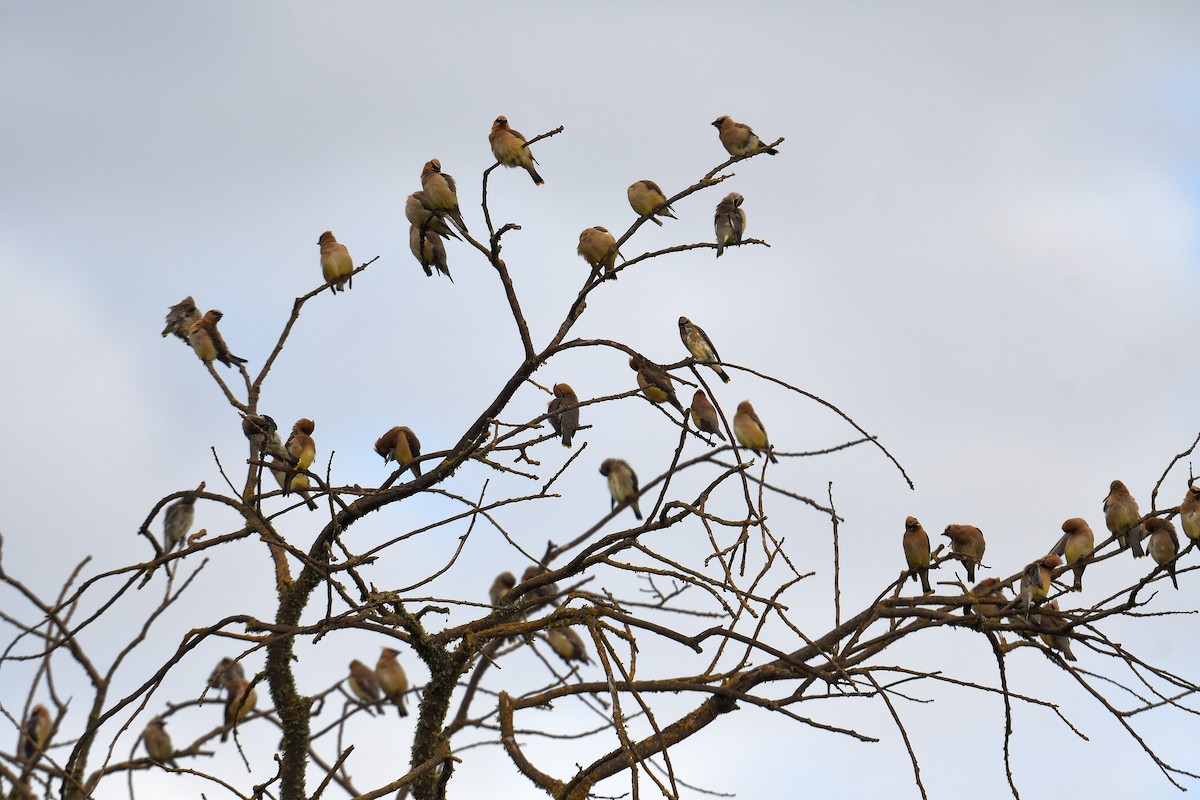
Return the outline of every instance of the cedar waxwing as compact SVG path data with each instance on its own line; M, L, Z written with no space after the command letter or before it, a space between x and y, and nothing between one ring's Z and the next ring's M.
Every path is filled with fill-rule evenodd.
M398 651L392 648L384 647L376 665L375 674L379 687L384 695L397 707L399 716L404 717L408 714L404 701L404 695L408 690L408 680L405 672L397 659Z
M1066 633L1067 623L1056 616L1036 612L1030 616L1030 622L1044 631L1039 634L1046 646L1060 652L1067 661L1077 661L1070 648L1070 638ZM1060 613L1059 605L1057 600L1049 600L1039 608L1039 612L1050 611Z
M392 428L377 440L375 444L375 452L384 458L385 464L394 460L402 470L421 455L421 449L420 441L412 430L406 426L398 426ZM421 471L419 463L411 463L412 471L416 477L421 477Z
M1074 591L1082 591L1082 577L1086 567L1086 561L1092 555L1094 547L1094 533L1086 521L1081 518L1070 518L1061 525L1064 534L1051 551L1055 554L1064 557L1066 562L1071 565L1074 575Z
M1195 487L1190 480L1187 493L1180 507L1180 520L1185 535L1192 540L1200 539L1200 488Z
M565 383L558 383L553 386L553 398L548 404L549 421L555 433L561 436L563 446L570 448L572 439L579 426L579 417L578 398L571 386Z
M731 380L718 363L721 359L711 341L703 329L691 322L688 318L681 316L678 321L678 326L681 340L689 352L698 363L706 364L717 373L723 382L727 383Z
M770 445L765 429L749 400L739 403L733 422L733 431L739 443L744 447L760 455L765 453L772 463L778 463Z
M196 495L191 495L182 498L168 506L164 515L164 527L163 542L164 554L170 553L185 540L194 521L194 510L196 499ZM202 491L205 487L205 482L201 482L196 491Z
M151 759L161 764L177 767L176 761L172 758L174 750L170 737L165 730L165 722L161 717L155 716L149 722L143 732L142 738L146 751Z
M316 450L314 441L311 435L315 430L315 424L311 419L301 418L295 422L292 430L284 446L287 451L296 459L297 469L308 470L314 462Z
M20 750L21 760L27 764L33 763L44 751L48 743L53 723L50 713L44 705L37 704L31 710L21 732L21 745Z
M268 464L275 479L285 495L294 492L300 496L310 510L317 510L318 506L312 498L310 492L311 484L306 474L287 469L284 464L277 459L271 458Z
M1021 579L1021 591L1026 617L1028 617L1030 607L1035 601L1045 599L1052 585L1053 570L1063 564L1058 554L1050 553L1041 559L1026 566Z
M686 416L686 412L680 402L673 387L672 380L668 373L653 364L641 356L632 356L629 360L629 366L636 371L637 382L645 397L656 405L668 401Z
M741 206L745 199L740 193L732 192L716 205L714 220L717 248L716 258L720 258L726 245L741 243L746 225L746 215Z
M625 257L615 248L616 240L608 230L600 225L583 230L579 237L577 252L594 270L599 266L603 266L606 276L616 280L615 265L617 256Z
M187 341L199 358L206 363L216 360L227 366L233 367L235 363L242 364L246 363L246 359L232 355L217 328L217 324L223 317L223 313L219 310L214 309L209 311L192 325L188 333Z
M947 526L942 535L951 539L951 552L962 556L961 561L966 569L968 582L975 583L975 568L981 564L986 545L982 532L976 526L951 524Z
M220 738L223 743L228 739L229 732L253 710L257 701L257 693L244 678L235 676L229 679L225 685L227 697L224 714L224 721L225 727Z
M698 389L695 393L690 408L691 420L699 431L715 435L722 440L726 440L719 428L720 422L714 407L703 390Z
M771 155L776 155L779 151L765 145L753 131L747 125L733 121L730 117L723 115L714 120L711 124L718 129L721 142L729 154L735 157L741 157L764 151Z
M506 601L508 590L512 589L516 583L516 579L512 572L505 571L499 574L493 582L489 589L489 598L493 607L498 607Z
M444 237L450 237L461 240L460 236L449 226L445 223L443 213L434 209L429 203L423 191L417 191L407 197L405 208L405 215L411 225L428 232L432 232Z
M320 260L323 276L326 282L332 282L330 287L332 292L345 291L354 269L354 263L346 247L337 241L331 231L325 231L319 236Z
M235 679L245 679L244 670L240 662L228 657L223 657L214 668L209 677L207 684L208 688L217 689L224 688Z
M243 416L242 428L244 433L261 458L270 455L279 459L289 466L294 466L297 462L297 457L287 450L279 436L277 423L268 415L260 415L252 414Z
M1004 606L1007 602L1001 580L996 578L988 578L981 581L971 589L970 593L975 599L971 606L964 607L964 614L972 612L981 617L989 616L994 617L999 613L999 609Z
M440 161L436 158L427 162L423 167L420 178L426 201L435 210L445 212L458 227L461 232L467 234L468 230L460 212L458 199L456 193L456 184L452 176L442 172Z
M920 578L923 593L927 595L933 593L929 580L928 574L930 562L930 542L929 537L917 519L909 515L905 522L905 530L902 541L903 549L909 569L912 580L915 581Z
M166 324L162 333L163 338L173 334L184 342L188 344L188 334L193 324L201 318L192 296L187 296L179 303L170 307L165 319Z
M639 521L643 518L638 504L638 497L639 489L637 476L628 463L622 459L608 458L601 463L599 473L607 478L610 494L612 499L611 508L615 509L622 505L627 503Z
M547 642L552 648L564 661L569 662L575 660L588 664L590 660L588 653L582 639L575 631L568 627L561 628L551 628L546 633Z
M1116 538L1121 550L1131 546L1134 558L1142 558L1145 554L1140 543L1145 534L1145 528L1138 522L1141 516L1137 503L1121 480L1114 480L1110 485L1110 493L1106 496L1103 506L1107 527Z
M446 251L444 243L439 235L431 231L422 232L415 226L410 226L409 240L410 250L421 266L427 277L433 277L433 268L454 282L449 270ZM421 240L424 236L424 246L422 247Z
M536 162L524 136L510 127L507 118L502 115L495 119L488 138L494 156L501 165L512 168L519 167L526 170L536 185L542 185L544 181L533 166Z
M372 716L375 712L372 707L379 704L381 697L380 685L375 673L359 660L352 660L349 665L349 674L347 680L347 684L352 693Z
M1145 524L1146 529L1149 534L1148 551L1156 563L1166 568L1174 586L1178 590L1175 565L1174 561L1180 551L1180 545L1175 526L1167 519L1154 517L1148 520Z
M663 191L658 184L650 180L640 180L630 185L627 190L627 196L632 209L640 216L648 216L651 221L660 226L664 224L656 217L666 217L677 219L668 205L664 205L667 199Z
M554 583L547 583L535 590L526 593L524 597L548 599L558 594L558 586ZM530 565L524 570L521 581L523 583L550 571L548 569L539 565Z

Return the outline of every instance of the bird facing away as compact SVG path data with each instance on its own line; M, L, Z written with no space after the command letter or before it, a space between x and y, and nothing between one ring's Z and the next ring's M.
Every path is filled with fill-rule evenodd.
M265 456L269 455L279 459L289 466L295 466L298 458L287 450L279 436L277 423L268 415L247 414L243 416L242 427L244 434L259 455Z
M208 688L217 689L224 688L235 679L245 679L244 670L240 662L228 657L223 657L214 668L209 677L207 684Z
M149 722L143 732L142 738L147 753L152 760L164 765L177 766L173 758L174 750L170 737L165 730L165 722L161 717L155 716Z
M524 136L510 127L507 118L502 115L495 119L488 137L492 152L498 163L509 168L522 168L526 170L536 185L542 185L544 181L533 166L536 162Z
M194 521L195 495L190 495L180 499L168 506L164 515L164 537L163 542L164 554L172 552L175 548L185 541ZM196 491L201 491L206 487L203 481L198 487Z
M44 752L49 740L53 723L50 713L44 705L37 704L31 710L22 728L20 753L22 761L31 765Z
M572 629L568 627L552 628L546 632L546 638L552 649L566 662L579 661L586 664L590 663L589 655L581 637Z
M506 571L499 574L492 583L489 589L489 599L493 607L498 607L506 602L508 593L516 584L516 579L512 572Z
M915 582L919 577L923 593L928 595L933 593L928 576L930 561L930 540L927 533L915 517L907 516L905 523L905 530L902 540L902 545L911 578Z
M638 503L639 486L636 474L627 462L621 459L607 458L600 464L599 473L607 478L610 494L612 499L611 508L615 509L622 505L627 503L639 521L643 518Z
M420 478L421 474L420 464L414 461L421 455L421 444L414 432L406 426L397 426L388 431L375 442L375 452L384 458L385 464L394 460L402 470L410 465L415 476Z
M637 382L644 396L653 403L658 404L669 402L686 416L686 412L676 394L670 375L641 356L632 356L629 360L629 366L636 371Z
M732 192L716 205L714 221L717 249L716 257L719 258L727 245L740 244L746 227L746 213L741 207L745 199L740 193Z
M1039 607L1039 611L1030 616L1030 622L1041 629L1040 637L1047 647L1059 651L1067 661L1078 661L1071 651L1070 638L1066 633L1067 623L1056 616L1061 613L1057 600L1049 600ZM1054 616L1045 612L1053 612Z
M432 277L434 267L441 274L453 281L448 265L446 249L443 240L437 233L430 231L421 232L417 226L410 226L409 238L410 250L421 266L427 277Z
M323 277L327 283L332 282L330 287L332 292L345 291L349 282L354 269L354 263L346 247L337 241L331 231L325 231L319 236L320 260Z
M951 552L961 556L961 561L966 569L968 582L974 583L976 566L981 565L986 545L983 534L976 526L952 524L947 526L943 535L951 539Z
M350 662L347 684L352 693L365 708L369 714L374 714L373 706L378 705L382 697L378 680L375 673L362 662L356 659Z
M193 324L189 330L187 341L199 358L206 363L216 360L227 366L232 367L235 363L242 364L246 363L246 359L232 355L217 328L217 323L223 318L223 314L220 310L212 309Z
M711 340L703 329L691 322L688 318L681 316L678 321L678 326L681 340L688 351L697 362L707 365L716 372L723 382L727 383L731 380L719 364L720 358Z
M1169 520L1155 517L1148 520L1145 525L1149 535L1148 547L1149 553L1155 562L1166 569L1174 586L1178 590L1178 584L1176 576L1175 559L1180 549L1179 539L1174 525Z
M222 742L226 741L231 730L251 713L257 703L257 693L243 677L233 677L226 683L225 688L227 695L224 716L225 729L220 738Z
M1021 591L1026 617L1028 617L1030 607L1034 602L1045 599L1052 584L1053 571L1063 563L1057 554L1049 553L1041 559L1026 566L1021 579Z
M726 437L721 433L719 420L716 410L703 390L698 389L694 394L690 408L691 419L697 430L714 435L724 441Z
M1001 607L1008 602L1000 579L988 578L981 581L971 589L971 594L975 599L971 606L964 608L964 615L970 611L981 617L996 617Z
M423 167L420 178L426 200L435 211L442 211L454 222L462 233L469 233L459 209L459 203L456 192L456 184L452 176L442 172L441 162L435 158L427 162Z
M622 255L615 247L617 241L608 230L600 225L585 229L580 233L577 252L594 270L602 266L605 272L605 276L616 280L615 265L617 256Z
M1191 540L1200 539L1200 488L1195 487L1189 480L1188 490L1180 507L1180 521L1185 534Z
M408 714L404 700L404 695L408 690L408 680L405 672L397 659L398 651L392 648L384 647L377 662L375 672L379 687L382 692L396 707L400 716L404 718Z
M460 236L449 226L445 222L443 213L433 208L429 203L423 191L418 191L408 196L405 206L405 215L411 225L428 232L432 232L444 237L450 237L461 240Z
M201 316L192 297L188 296L177 304L170 307L165 319L166 324L162 333L163 338L173 334L185 343L188 343L188 335L192 325L199 320Z
M1103 508L1107 527L1116 538L1121 549L1132 548L1132 553L1135 558L1142 558L1145 554L1140 543L1145 534L1145 529L1139 522L1141 515L1136 501L1121 480L1114 480L1110 485L1110 492L1104 500Z
M1081 518L1069 518L1062 525L1063 535L1050 552L1056 555L1063 556L1066 562L1071 565L1074 576L1073 591L1082 591L1082 579L1086 566L1086 562L1094 551L1094 533L1086 521Z
M711 124L718 129L720 141L730 155L736 157L743 157L764 151L771 155L775 155L779 152L774 148L766 146L752 130L747 125L733 121L730 117L723 115L714 120Z
M660 227L663 223L657 217L666 217L677 219L669 205L665 205L667 199L663 191L658 184L650 180L640 180L630 185L627 190L627 196L632 209L640 216L649 216L650 220Z
M734 417L733 426L735 437L742 446L760 455L765 454L772 463L779 463L774 455L763 424L749 401L745 400L739 403Z
M579 399L571 386L565 383L558 383L553 386L553 396L548 405L548 419L553 430L561 437L563 446L568 448L572 446L572 439L579 426Z

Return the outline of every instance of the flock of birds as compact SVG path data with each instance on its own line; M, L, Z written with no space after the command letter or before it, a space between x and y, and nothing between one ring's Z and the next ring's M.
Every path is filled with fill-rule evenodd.
M983 579L970 590L971 603L964 610L985 617L997 618L1014 610L1018 602L1025 619L1040 630L1039 634L1044 643L1070 661L1077 660L1070 648L1070 622L1063 618L1057 599L1047 599L1056 570L1066 565L1074 575L1071 591L1081 591L1084 572L1095 551L1095 534L1084 519L1076 517L1062 522L1063 535L1044 557L1027 565L1021 575L1018 597L1011 603L1004 593L1006 582L996 578ZM1169 518L1157 516L1142 517L1136 500L1122 481L1113 480L1103 505L1106 526L1113 536L1120 550L1130 549L1134 558L1143 558L1148 553L1157 564L1155 571L1165 570L1177 590L1176 564L1181 548L1176 528ZM932 556L929 536L917 519L910 516L906 518L902 544L911 581L920 580L923 594L933 594L929 579ZM950 554L964 565L969 583L974 583L976 567L981 566L986 544L981 529L970 525L950 524L941 535L950 539ZM1189 481L1186 495L1179 508L1180 522L1187 537L1194 541L1200 538L1200 488Z

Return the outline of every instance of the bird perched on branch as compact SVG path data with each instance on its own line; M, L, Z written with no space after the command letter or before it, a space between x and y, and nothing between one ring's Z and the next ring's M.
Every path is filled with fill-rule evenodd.
M730 155L736 157L742 157L765 151L772 156L778 154L777 150L764 144L756 134L747 125L733 121L730 117L723 115L714 120L711 124L718 129L720 141Z
M905 531L902 538L902 545L911 578L915 582L919 577L924 595L933 594L928 575L931 560L929 536L915 517L908 516L905 521Z
M1000 579L988 578L981 581L971 589L970 594L975 600L971 605L964 607L964 614L972 612L982 617L996 617L1001 607L1008 602Z
M187 345L190 330L193 324L199 320L201 316L192 297L188 296L177 304L170 307L165 319L166 324L162 333L163 338L173 334Z
M546 638L552 649L566 662L579 661L586 664L590 663L590 658L582 639L574 630L568 627L549 629L546 633Z
M231 730L251 713L257 703L257 693L243 677L232 677L225 685L227 697L224 716L225 727L220 738L222 742L226 741Z
M262 456L270 455L279 459L289 466L296 466L298 458L287 450L279 436L277 423L269 415L243 414L242 427L244 434L256 451Z
M405 206L405 215L411 225L427 232L432 232L444 237L450 237L461 241L461 237L444 221L444 212L438 211L430 204L423 191L418 191L408 196Z
M514 587L516 583L516 579L512 572L505 571L499 574L492 583L489 589L489 599L493 607L498 607L506 602L508 591Z
M1178 590L1178 584L1176 576L1175 561L1180 549L1179 539L1174 525L1167 519L1155 517L1148 520L1144 525L1149 534L1148 548L1149 553L1155 562L1166 569L1174 586Z
M1107 527L1116 538L1121 549L1132 548L1132 553L1135 558L1142 558L1145 554L1140 543L1145 534L1145 529L1139 522L1141 515L1136 501L1121 480L1113 480L1110 485L1110 493L1106 496L1103 507Z
M976 526L952 524L947 526L942 535L951 539L951 552L961 556L961 561L966 569L968 582L974 583L976 566L981 566L986 544L983 534Z
M353 273L354 263L346 247L337 241L331 231L325 231L320 235L318 243L320 248L320 260L323 276L326 282L332 282L330 287L332 292L345 291Z
M594 269L602 266L606 276L616 280L615 267L616 257L622 254L616 248L616 240L608 230L601 226L594 226L581 232L576 252Z
M374 706L378 705L381 699L381 692L378 679L375 673L358 659L350 661L347 684L352 693L365 708L369 714L375 714Z
M1066 563L1071 564L1074 577L1073 591L1082 591L1082 579L1086 566L1086 562L1094 551L1094 533L1086 521L1081 518L1069 518L1062 525L1063 535L1050 552L1065 558Z
M310 510L317 510L318 506L310 495L311 485L308 475L288 468L282 462L275 458L268 459L268 465L275 479L285 495L294 492L300 496Z
M1022 575L1021 584L1021 593L1026 617L1028 617L1030 608L1035 602L1045 599L1052 584L1053 571L1063 563L1057 554L1051 553L1039 560L1027 565Z
M746 213L741 207L745 198L737 192L732 192L717 204L714 219L714 225L716 237L717 249L716 257L720 258L726 246L741 243L746 225Z
M434 210L444 212L458 227L462 233L469 233L459 209L459 203L456 192L456 184L452 176L442 172L441 162L435 158L427 162L423 167L420 178L423 192L428 203Z
M1180 521L1184 532L1188 539L1195 540L1200 539L1200 488L1196 487L1190 480L1187 492L1180 507Z
M571 386L565 383L558 383L553 386L553 396L548 405L548 419L553 430L561 437L563 446L568 448L572 446L572 439L579 426L579 399Z
M223 657L213 669L207 682L208 687L214 689L220 689L229 685L235 679L245 679L244 670L240 662L228 657Z
M20 759L27 764L33 764L44 751L49 742L53 722L49 711L43 704L37 704L31 710L21 731Z
M377 662L375 673L379 686L383 693L397 708L400 717L406 717L408 712L405 706L404 695L408 690L408 680L405 672L397 659L398 651L389 647L384 647Z
M612 501L611 508L615 509L627 503L639 521L643 518L638 503L639 486L636 474L627 462L621 459L607 458L601 464L599 470L600 474L606 477Z
M421 232L417 226L410 226L409 238L410 250L421 266L427 277L432 277L434 267L441 274L453 281L448 265L447 255L444 243L437 233L430 231Z
M199 358L206 363L216 360L229 367L246 363L246 359L231 354L226 343L217 328L217 324L223 317L221 310L211 309L189 328L187 341Z
M686 416L686 412L678 398L674 389L672 380L669 374L643 357L637 355L629 357L629 367L636 371L637 382L644 396L653 403L658 404L669 402Z
M760 455L765 454L771 463L778 463L768 439L765 427L749 401L745 400L738 405L733 422L733 431L739 443L744 447Z
M148 754L152 760L161 764L174 767L178 766L172 757L175 751L169 735L165 730L166 723L160 716L155 716L149 722L142 733L143 743Z
M377 440L374 446L375 452L384 458L385 464L394 461L402 470L410 465L414 475L419 478L422 474L419 463L415 461L421 454L421 444L414 432L406 426L398 426L392 428Z
M681 340L688 351L698 363L707 365L726 383L730 382L730 378L718 363L721 359L711 340L703 329L693 323L685 315L678 318L678 326Z
M494 156L501 165L511 168L522 168L526 170L536 185L542 185L544 181L533 166L536 162L524 136L510 127L507 118L503 115L496 117L489 134L489 142Z
M660 227L664 224L657 217L665 217L677 219L669 205L665 205L667 199L663 191L658 184L650 180L640 180L630 185L627 190L627 197L632 208L639 216L648 216L650 220Z
M1039 607L1039 610L1030 616L1030 622L1042 630L1039 635L1046 646L1059 651L1067 661L1078 661L1071 651L1070 638L1066 633L1067 623L1056 616L1061 613L1057 600L1049 600ZM1054 616L1046 612L1053 612Z
M558 594L558 589L557 584L551 582L542 585L536 589L527 592L525 596L531 598L539 598L545 600L553 597ZM535 564L527 567L523 572L521 579L522 584L540 576L549 573L550 570L541 565Z
M192 494L184 497L168 506L164 515L164 527L163 542L164 554L171 552L185 540L193 524L196 496ZM206 484L202 482L197 488L196 493L204 490Z
M720 430L720 422L715 408L703 390L698 389L694 394L690 409L690 417L698 430L713 435L724 441L726 439Z

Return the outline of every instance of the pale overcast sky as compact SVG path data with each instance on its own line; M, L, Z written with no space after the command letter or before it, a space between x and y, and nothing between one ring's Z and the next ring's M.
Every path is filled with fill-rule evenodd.
M503 251L538 342L554 333L587 268L574 252L580 229L598 224L622 232L633 220L624 188L642 177L678 192L726 157L709 122L726 113L768 138L787 137L780 156L739 163L724 186L679 202L676 221L642 227L625 254L712 238L712 208L727 190L744 194L749 233L773 246L677 254L633 268L591 300L578 336L617 339L664 363L683 357L674 322L683 313L706 328L727 360L775 375L835 403L887 444L917 485L868 448L781 464L775 477L799 493L822 498L831 479L842 525L843 608L857 612L904 566L899 540L909 513L935 533L951 522L975 523L988 535L991 575L1006 576L1047 551L1065 518L1081 515L1102 531L1101 503L1113 478L1123 478L1146 509L1154 480L1200 430L1194 320L1200 281L1200 8L1191 3L529 4L294 3L0 3L0 146L6 157L0 189L0 314L5 330L0 520L6 570L50 594L80 557L94 555L88 574L149 557L135 530L160 496L219 479L210 447L236 472L246 454L238 418L189 349L158 336L167 307L190 293L202 308L221 308L226 341L259 368L297 296L319 285L317 235L331 228L359 262L380 256L345 295L312 301L266 385L261 408L281 422L313 417L320 465L335 451L334 482L376 485L389 474L370 447L393 424L411 424L430 451L451 445L520 362L519 344L493 271L463 244L447 245L455 283L426 279L409 253L403 204L429 157L455 176L468 225L485 231L478 197L490 123L500 113L529 137L563 124L566 132L535 147L544 187L517 170L492 174L494 217L521 224ZM744 708L683 745L672 761L687 782L750 799L834 791L845 797L918 797L905 749L880 701L845 700L799 711L882 739L866 745ZM1092 741L1081 742L1047 710L1016 709L1012 769L1025 797L1177 797L1136 743L1047 658L1027 647L1008 659L1011 688L1052 698ZM561 488L566 500L504 518L531 551L587 528L609 508L598 460L620 455L648 478L668 464L677 433L637 398L585 413L587 450ZM929 704L899 703L931 797L1003 797L1002 706L994 697L913 687ZM189 607L163 620L161 651L171 651L184 631L238 610L273 616L269 560L257 541L209 554ZM716 394L727 409L750 397L781 451L816 450L855 436L829 411L742 373ZM793 616L814 636L830 626L830 535L820 516L777 502L772 521L811 578L787 595ZM884 653L882 660L996 682L987 641L972 631L937 631ZM1186 615L1105 629L1132 651L1195 679L1200 623ZM412 722L355 718L363 751L350 769L363 792L401 774ZM586 398L628 390L633 376L618 353L572 352L535 376L544 385L566 379ZM504 799L536 794L494 748L467 749L451 794ZM439 592L482 600L498 564L520 571L520 560L492 530L479 533ZM332 684L353 652L374 663L379 638L343 634L304 649L302 692ZM1194 715L1162 711L1134 718L1150 744L1177 766L1198 773ZM361 549L434 517L448 506L422 499L356 527ZM445 559L427 543L379 566L372 579L401 586ZM190 696L227 645L203 646L150 706ZM1152 565L1125 558L1105 563L1077 602L1096 602ZM245 776L227 747L218 750L241 787L270 772L274 730L245 734L260 770ZM143 797L197 797L199 786L156 772L134 776ZM1197 608L1197 582L1193 573L1155 598L1153 610ZM220 715L208 706L172 720L177 743L189 741ZM556 752L558 777L610 747L608 740ZM530 386L504 417L530 419L547 399ZM0 703L21 704L23 672L5 667ZM469 467L451 488L474 497L493 473ZM196 524L218 533L237 521L202 504ZM1187 463L1169 476L1158 506L1180 502ZM282 527L303 547L317 527L296 514ZM153 588L118 611L141 621ZM1080 666L1105 671L1109 662L1080 646ZM105 785L98 797L126 796L124 779ZM556 446L543 452L551 472L565 456ZM93 631L94 648L123 627ZM0 609L27 612L9 591ZM492 493L527 485L493 480Z

